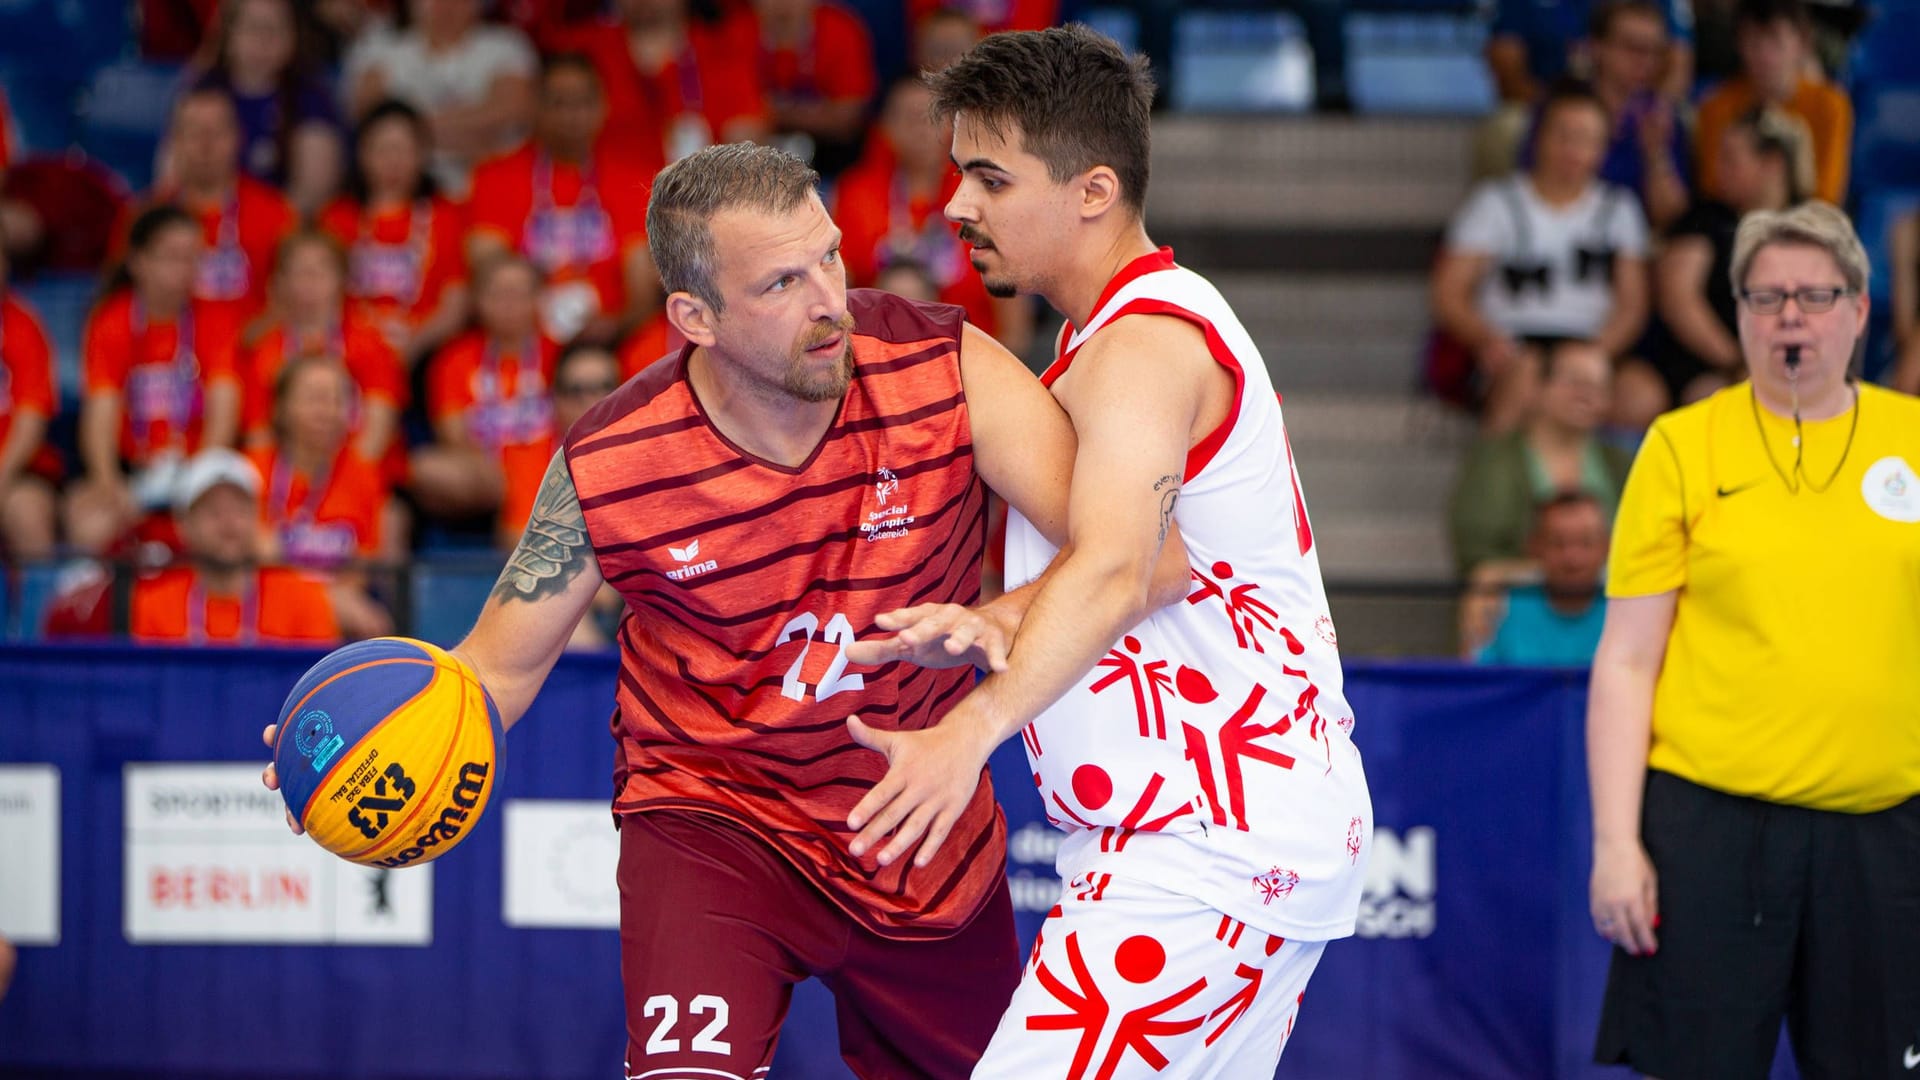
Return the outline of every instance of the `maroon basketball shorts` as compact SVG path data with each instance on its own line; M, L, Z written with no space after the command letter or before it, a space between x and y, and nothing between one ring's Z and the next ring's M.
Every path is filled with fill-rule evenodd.
M620 864L622 964L629 1042L625 1073L629 1080L756 1080L767 1075L795 983L816 976L834 993L841 1055L861 1078L966 1077L987 1045L1022 973L1009 895L1004 881L969 925L946 939L898 940L881 937L859 925L762 840L720 817L696 812L654 811L622 818Z

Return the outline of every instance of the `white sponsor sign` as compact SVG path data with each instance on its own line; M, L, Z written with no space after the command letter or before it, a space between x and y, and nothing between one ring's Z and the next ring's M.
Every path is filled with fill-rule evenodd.
M281 796L262 787L258 766L217 764L171 765L141 764L124 768L125 838L124 928L127 940L139 944L190 943L430 944L432 932L432 866L390 870L364 867L344 861L287 829Z
M1424 938L1433 935L1437 926L1437 835L1433 827L1422 825L1398 831L1378 826L1374 832L1356 930L1359 938Z
M20 945L58 945L60 938L60 774L55 766L44 764L0 765L0 932Z
M619 928L619 897L616 877L619 855L619 836L605 801L512 799L504 806L503 919L508 927Z

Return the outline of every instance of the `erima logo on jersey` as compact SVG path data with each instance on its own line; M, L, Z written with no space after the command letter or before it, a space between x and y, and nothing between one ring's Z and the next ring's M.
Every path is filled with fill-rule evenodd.
M669 546L668 552L677 561L687 565L666 572L665 577L676 582L687 580L718 568L717 560L710 559L703 562L692 562L699 557L700 549L698 538L683 548Z

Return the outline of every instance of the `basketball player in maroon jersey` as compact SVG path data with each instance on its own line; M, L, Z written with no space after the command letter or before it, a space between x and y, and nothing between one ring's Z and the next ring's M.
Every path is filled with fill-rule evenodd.
M630 1077L757 1077L766 1073L794 982L813 974L837 995L842 1055L861 1076L965 1076L983 1049L1020 973L1004 869L1004 824L983 771L971 798L940 824L940 857L911 862L854 856L846 816L886 766L851 738L844 717L856 711L880 731L930 727L973 683L972 672L894 664L849 671L849 648L884 612L924 602L966 605L978 602L988 487L1062 541L1074 441L1066 416L1016 359L949 307L845 288L835 228L804 164L775 150L742 144L705 149L659 174L648 211L649 244L669 293L665 310L689 345L647 368L579 420L550 465L528 527L459 654L478 672L509 726L524 713L602 581L627 599L613 728ZM1186 592L1185 554L1175 542L1161 562L1119 566L1110 625L1078 631L1096 656L1127 621ZM1028 592L1002 601L1016 621Z

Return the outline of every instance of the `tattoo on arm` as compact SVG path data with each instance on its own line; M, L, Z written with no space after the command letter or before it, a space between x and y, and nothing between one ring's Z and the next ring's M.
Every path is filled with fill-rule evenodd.
M1176 474L1163 475L1153 486L1155 491L1161 494L1158 542L1163 545L1171 526L1174 510L1181 488L1182 477Z
M535 602L561 592L588 566L592 553L576 489L562 451L554 455L540 487L525 531L490 594L501 603L517 599Z

